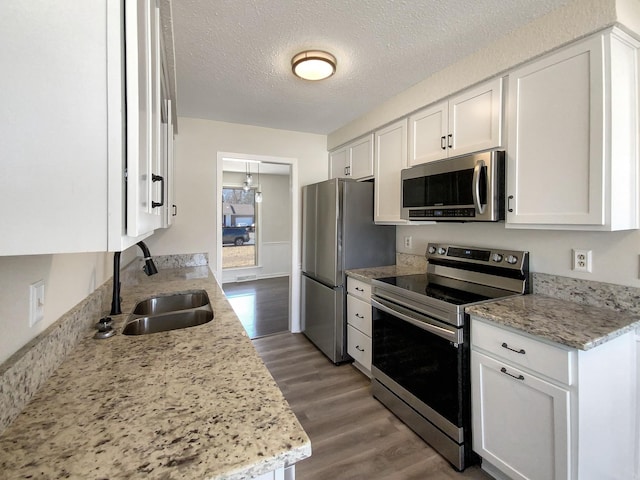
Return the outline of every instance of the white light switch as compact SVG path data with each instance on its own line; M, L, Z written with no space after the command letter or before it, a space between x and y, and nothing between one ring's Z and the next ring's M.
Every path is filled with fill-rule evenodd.
M44 318L45 283L43 279L29 286L30 288L30 298L29 321L29 326L32 327Z

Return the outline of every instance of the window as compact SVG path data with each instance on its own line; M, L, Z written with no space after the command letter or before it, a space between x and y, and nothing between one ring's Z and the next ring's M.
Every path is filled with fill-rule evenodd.
M256 236L257 216L255 198L255 187L245 190L241 187L225 186L222 191L222 269L249 267L257 266Z

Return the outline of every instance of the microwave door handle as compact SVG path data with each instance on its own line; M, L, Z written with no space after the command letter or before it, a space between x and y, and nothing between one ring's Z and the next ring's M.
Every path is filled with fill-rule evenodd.
M486 206L480 203L480 187L481 169L485 166L485 162L482 160L478 160L475 165L474 170L472 184L472 194L474 203L477 210L480 214L484 213Z

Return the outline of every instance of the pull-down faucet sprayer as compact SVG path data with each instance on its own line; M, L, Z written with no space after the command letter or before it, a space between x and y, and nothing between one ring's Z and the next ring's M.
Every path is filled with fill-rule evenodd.
M120 258L121 252L114 252L113 266L114 270L113 275L113 285L111 310L110 315L117 315L122 313L121 309L120 286L120 281L119 277L120 271ZM145 264L143 270L148 277L157 273L157 269L152 259L148 248L144 242L140 241L137 244L143 252Z

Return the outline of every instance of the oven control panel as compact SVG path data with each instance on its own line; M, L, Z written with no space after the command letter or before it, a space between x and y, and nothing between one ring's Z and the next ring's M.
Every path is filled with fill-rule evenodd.
M428 261L431 259L440 259L452 261L481 264L489 266L497 266L501 268L505 268L521 270L528 270L528 252L524 251L520 251L475 247L465 247L447 244L429 243L425 255Z

